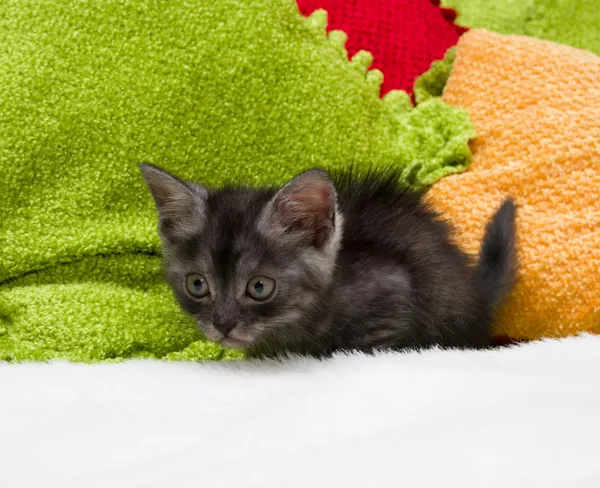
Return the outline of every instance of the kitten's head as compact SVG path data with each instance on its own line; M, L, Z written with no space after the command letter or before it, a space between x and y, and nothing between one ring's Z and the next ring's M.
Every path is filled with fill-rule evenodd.
M295 177L279 190L230 187L214 190L195 183L184 181L152 165L142 164L140 169L155 202L159 216L159 233L161 238L167 277L183 309L194 317L199 327L208 338L229 347L255 348L268 341L286 344L303 335L301 328L319 308L331 283L342 232L342 219L336 208L336 191L327 173L319 170L310 170Z

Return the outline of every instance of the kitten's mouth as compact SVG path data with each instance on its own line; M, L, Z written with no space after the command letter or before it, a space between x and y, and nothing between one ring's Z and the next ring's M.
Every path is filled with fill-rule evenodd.
M247 348L250 345L248 341L244 341L227 336L228 337L224 337L218 341L220 345L221 345L228 348L243 349Z

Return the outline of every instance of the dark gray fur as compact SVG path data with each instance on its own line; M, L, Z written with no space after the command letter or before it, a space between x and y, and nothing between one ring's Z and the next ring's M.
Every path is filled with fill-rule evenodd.
M166 275L182 308L195 318L199 328L210 339L231 347L241 347L261 356L295 353L323 356L337 350L405 349L434 346L480 349L490 345L492 314L513 285L517 265L515 249L515 204L507 198L488 225L478 263L472 265L465 254L451 243L449 226L424 203L421 195L400 186L397 173L387 172L354 175L350 172L330 176L319 169L302 173L281 189L233 187L213 189L181 180L151 165L139 166L159 211L159 231L163 245ZM244 293L247 280L256 274L276 280L276 293L268 300L259 303ZM186 291L186 276L192 272L206 276L212 290L208 298L196 299ZM226 335L216 329L229 330Z

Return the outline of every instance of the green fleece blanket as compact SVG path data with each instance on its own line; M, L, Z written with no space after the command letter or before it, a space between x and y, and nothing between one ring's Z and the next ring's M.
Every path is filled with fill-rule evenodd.
M455 8L458 13L457 23L464 26L483 28L505 34L522 34L557 42L588 50L600 55L600 0L442 0L442 6Z
M178 309L162 280L155 211L135 165L148 160L182 176L214 185L233 180L251 184L280 182L303 169L315 166L329 167L391 165L404 169L407 180L417 186L430 184L447 174L464 170L471 161L467 141L475 135L465 112L432 99L412 109L407 94L393 91L383 101L378 97L382 74L368 69L372 57L363 51L349 63L344 49L345 35L337 31L325 36L326 14L317 11L309 20L300 15L293 0L145 0L3 0L0 6L0 318L0 360L46 360L57 357L78 361L119 360L136 357L176 359L218 359L238 356L205 341Z

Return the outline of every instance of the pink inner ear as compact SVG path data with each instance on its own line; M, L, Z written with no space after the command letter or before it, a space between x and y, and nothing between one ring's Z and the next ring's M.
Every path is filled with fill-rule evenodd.
M331 192L329 188L321 186L319 187L307 186L291 194L283 206L282 210L285 217L297 220L308 221L321 220L330 216L331 207Z
M333 188L326 183L313 183L309 185L301 186L285 196L280 203L279 214L287 231L296 235L297 238L312 246L320 247L327 241L334 227L333 216L334 210L332 206L334 202L332 196Z

